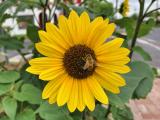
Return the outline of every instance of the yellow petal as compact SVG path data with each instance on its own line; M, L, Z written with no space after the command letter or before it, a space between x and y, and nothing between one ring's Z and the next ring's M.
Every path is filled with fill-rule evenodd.
M71 30L70 32L68 21L66 17L62 15L60 17L59 15L58 21L58 25L60 29L60 32L61 30L63 34L67 37L67 41L72 45L74 45L74 41L73 40Z
M64 71L63 67L57 66L59 67L55 67L51 69L45 70L40 74L39 79L46 80L52 80L58 77L59 77L65 73L65 69Z
M93 78L91 78L87 80L88 84L89 87L93 95L94 95L97 100L104 104L108 104L108 98L105 93L101 86L100 85L95 78L91 77Z
M91 112L92 111L95 109L95 101L94 97L89 88L87 84L87 80L82 80L82 88L83 92L82 92L83 94L83 98L84 102Z
M63 58L63 54L64 50L63 53L61 50L61 52L56 49L56 48L51 45L47 44L40 42L42 43L36 43L36 49L42 54L49 57L62 58Z
M115 86L112 84L111 84L101 77L99 75L95 74L94 73L94 78L99 82L102 87L111 92L116 94L120 93L120 89L116 86Z
M26 69L26 71L30 73L38 75L39 74L44 70L44 68L31 66ZM47 66L46 70L48 68Z
M48 32L40 31L39 32L39 36L42 42L49 44L56 47L56 48L64 50L68 48L69 47L65 41L63 40L61 40L63 39L58 37L60 36L57 36L53 35L53 33L46 31ZM49 24L45 24L47 25ZM49 26L45 26L47 27Z
M125 65L119 64L120 65L116 64L103 64L99 63L98 65L97 63L97 66L105 70L105 71L114 72L121 73L122 74L127 73L131 71L130 67L129 67ZM119 61L116 62L119 63Z
M71 93L69 98L69 102L68 100L67 104L70 112L74 112L77 106L78 102L78 92L79 94L78 89L78 82L75 78L75 80L73 80L73 83Z
M121 76L117 74L112 72L106 71L103 70L98 67L97 66L96 70L95 70L98 75L99 75L108 82L116 86L122 86L126 85L126 83L124 79L123 80L123 76L122 78Z
M99 36L99 37L95 42L93 47L95 48L103 44L106 40L108 38L112 35L115 29L115 25L116 24L112 23L108 25L107 26L107 27L105 31L100 35L102 36Z
M128 56L128 54L131 52L126 48L120 48L118 49L117 49L113 51L107 52L109 53L105 52L107 53L101 55L97 55L97 59L102 62L103 61L107 60L108 59L123 59Z
M58 106L62 106L63 105L68 101L71 93L73 83L73 79L68 76L65 78L65 82L64 80L63 84L60 89L57 97L57 102Z
M82 89L82 85L81 80L76 81L78 82L78 102L77 106L78 110L82 112L84 110L85 106L83 99L83 95L82 91L83 91Z
M52 58L46 57L41 57L39 58L35 58L30 60L29 63L30 65L40 67L46 67L44 68L51 67L59 66L63 65L63 60L61 59Z
M87 38L90 31L89 32L90 20L88 13L87 12L83 12L80 16L79 29L78 33L79 37L79 39L83 44L86 43L86 38Z
M49 81L45 87L42 93L42 98L45 99L49 98L52 94L57 92L59 89L59 88L62 84L64 80L64 76L62 77L61 77L58 79Z
M82 43L81 39L82 41L81 37L80 33L81 34L80 28L81 30L80 26L81 28L80 24L81 26L80 21L80 19L76 12L73 10L72 10L69 16L69 18L67 22L68 22L68 27L71 34L72 40L74 43L75 44L81 44Z
M68 47L73 45L72 44L71 42L70 44L70 42L63 32L58 29L57 26L53 25L55 24L50 23L46 23L46 27L47 33L49 33L51 37L52 35L52 38L57 38L53 40L58 44L62 46L66 49L70 48Z
M97 63L107 64L116 65L122 65L126 64L130 62L130 58L125 56L124 58L124 56L120 58L118 57L106 56L108 57L104 56L106 57L100 56L102 57L97 57L97 61L99 61Z
M49 99L49 104L51 104L55 103L57 98L58 90L54 93L53 92Z
M99 55L104 54L119 48L122 44L124 40L125 39L119 38L115 38L115 39L105 43L104 44L100 46L95 49L96 55Z
M102 17L98 17L94 19L89 26L88 31L87 31L89 35L84 37L92 36L94 33L93 33L96 27L100 25L98 24L101 24L103 22L103 18ZM92 38L88 38L88 40L86 40L86 43L89 47L92 41ZM82 23L82 29L84 25ZM83 20L82 19L82 21L83 21Z

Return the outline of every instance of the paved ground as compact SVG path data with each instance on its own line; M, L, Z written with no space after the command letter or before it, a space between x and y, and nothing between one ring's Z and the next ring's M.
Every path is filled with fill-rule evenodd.
M152 90L150 94L148 95L146 99L145 99L130 101L130 105L132 110L134 114L134 120L160 120L160 78L159 78L154 81L154 85Z
M139 38L137 41L137 45L143 47L143 49L149 53L150 53L151 57L152 57L152 61L150 62L148 62L148 63L157 68L160 68L160 28L155 28L150 34L142 38ZM134 55L134 59L138 59L143 60L139 55L135 54Z
M152 90L149 94L146 99L145 99L130 101L130 105L132 110L134 114L134 120L160 120L160 78L159 78L154 81L154 85ZM151 57L152 57L152 61L148 63L155 67L160 69L160 28L155 28L150 34L142 38L138 39L137 44L138 45L142 47L143 47L143 49L149 53L150 53ZM134 59L138 59L142 60L141 57L135 54L134 55Z

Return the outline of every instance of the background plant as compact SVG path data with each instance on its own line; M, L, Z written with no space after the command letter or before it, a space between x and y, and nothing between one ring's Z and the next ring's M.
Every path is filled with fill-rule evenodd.
M144 36L148 34L156 24L155 17L151 15L160 8L155 9L150 11L150 8L156 0L152 0L146 10L144 7L146 0L138 0L140 7L138 15L134 15L129 17L122 17L121 19L117 19L114 15L119 12L117 4L115 8L114 8L113 4L105 0L87 0L81 1L63 0L65 1L55 0L52 2L48 0L4 0L0 5L0 48L4 55L4 59L0 64L0 120L83 120L103 120L110 119L111 115L116 120L133 120L133 116L131 111L128 105L129 99L136 99L145 98L152 89L153 81L156 75L155 70L149 65L145 61L152 61L152 57L141 47L136 45L136 41L138 37ZM81 113L77 111L73 113L69 113L66 107L57 107L57 105L50 105L45 101L41 99L41 92L44 87L45 83L39 80L37 76L29 74L25 70L28 66L28 60L30 56L35 57L40 56L34 48L34 43L39 42L38 32L39 28L45 30L45 22L51 21L57 24L57 16L56 11L59 11L67 16L72 8L73 9L80 13L85 10L90 14L91 18L94 18L98 16L102 16L104 18L110 18L111 22L115 22L118 27L119 27L114 34L113 36L122 37L126 40L123 45L131 50L130 58L132 58L134 52L138 54L142 57L144 61L139 61L132 60L130 64L129 64L132 69L131 72L123 76L127 80L127 85L121 88L121 93L117 95L111 93L106 91L109 97L110 103L108 106L102 106L101 104L97 103L95 111L89 112L86 108L85 112ZM10 18L16 21L18 25L24 23L27 25L26 34L22 34L18 35L16 33L12 33L13 28L4 26L3 23ZM14 51L18 54L23 58L22 62L16 66L11 65L9 58L6 54L10 51ZM20 12L26 10L24 9L28 9L31 11L35 21L31 18L24 18L19 15ZM38 16L35 9L39 9ZM122 33L122 30L125 31L125 34ZM10 12L6 12L9 8ZM26 45L26 42L30 44Z

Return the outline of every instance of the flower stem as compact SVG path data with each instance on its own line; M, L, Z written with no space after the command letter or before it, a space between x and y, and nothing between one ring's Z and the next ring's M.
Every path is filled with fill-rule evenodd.
M82 120L86 120L86 109L85 109L82 114Z
M131 44L131 48L130 49L131 51L129 57L132 58L133 53L133 49L136 44L136 42L140 28L141 25L143 21L142 17L143 18L144 4L144 0L139 0L140 7L138 19L136 25L136 26L133 38Z

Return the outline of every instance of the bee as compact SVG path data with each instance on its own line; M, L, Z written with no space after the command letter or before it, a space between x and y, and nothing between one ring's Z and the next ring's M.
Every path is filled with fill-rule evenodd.
M86 62L85 63L83 67L84 70L87 70L92 71L95 65L96 64L94 59L93 58L90 54L88 54L85 56L86 57L82 59Z

